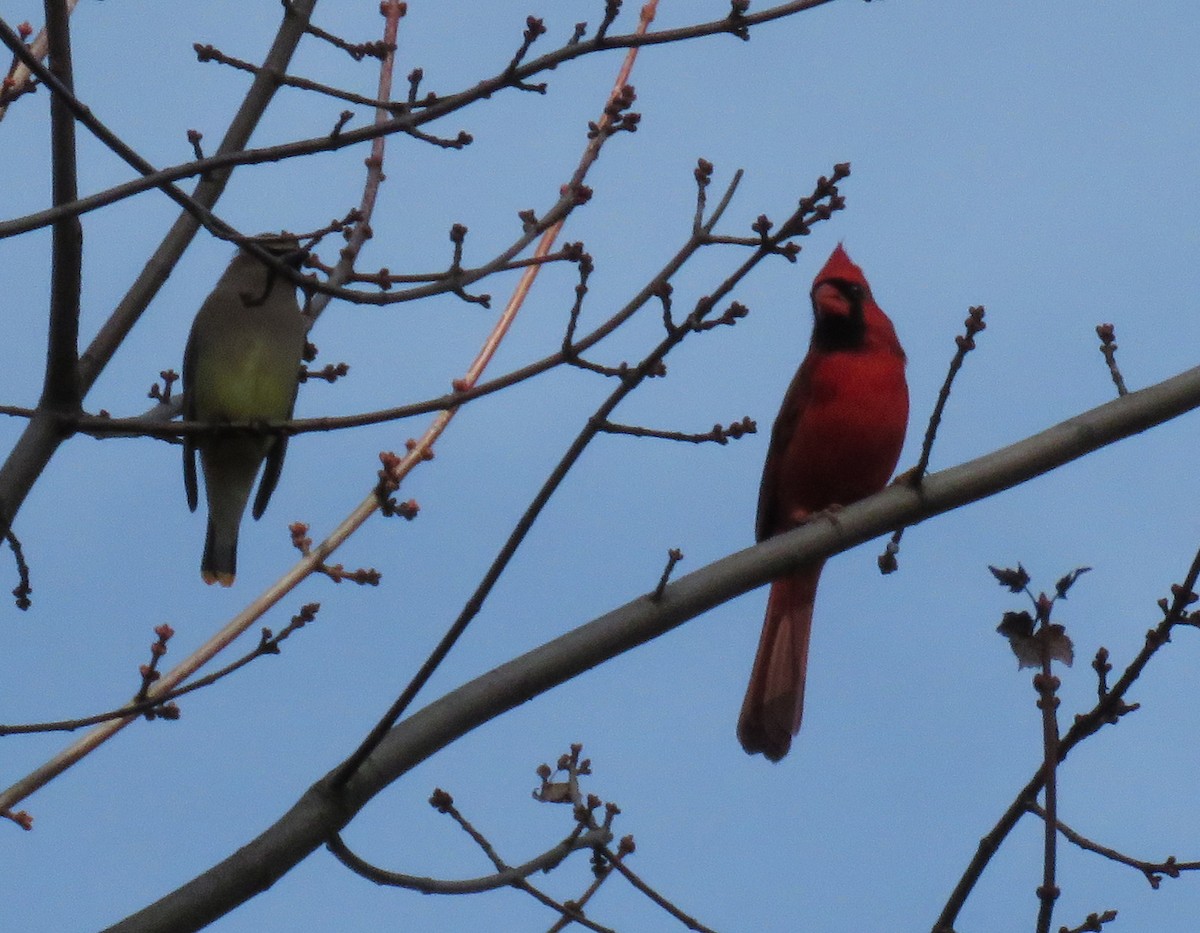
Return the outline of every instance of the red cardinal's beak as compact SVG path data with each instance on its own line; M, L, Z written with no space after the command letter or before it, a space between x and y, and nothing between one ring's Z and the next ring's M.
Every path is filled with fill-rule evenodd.
M813 288L812 299L814 310L819 316L838 316L845 317L851 315L851 306L843 292L830 282L824 282Z

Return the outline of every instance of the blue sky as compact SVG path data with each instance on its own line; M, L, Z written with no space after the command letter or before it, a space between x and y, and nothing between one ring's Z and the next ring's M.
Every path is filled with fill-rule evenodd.
M601 437L561 489L468 635L429 686L425 701L653 587L668 547L685 551L684 572L750 544L767 428L808 341L808 283L839 239L865 271L908 351L913 417L901 466L911 465L968 305L985 304L989 323L952 396L931 467L939 470L1007 444L1113 397L1093 326L1115 322L1125 378L1136 389L1195 365L1200 131L1200 19L1192 4L838 2L736 39L725 36L643 51L634 73L641 129L612 141L589 179L596 197L566 228L598 261L584 315L599 322L627 300L687 237L698 156L714 162L716 185L747 172L723 231L743 235L760 212L781 220L834 162L851 161L846 211L813 231L797 264L768 263L734 296L752 311L738 326L690 341L616 415L625 422L689 431L752 416L762 431L725 448ZM566 833L568 814L531 802L535 767L582 741L596 773L587 789L622 806L617 829L638 839L631 866L667 896L718 931L927 930L978 842L1037 765L1041 735L1032 686L994 630L1003 610L1026 607L992 583L986 565L1023 563L1042 589L1076 566L1093 566L1059 609L1081 661L1063 676L1063 723L1095 698L1088 659L1104 644L1120 668L1158 618L1155 603L1184 573L1200 540L1192 415L907 533L898 575L878 576L873 543L830 561L818 597L804 730L779 766L743 755L732 731L761 622L765 590L746 595L480 729L416 769L365 808L345 836L362 855L396 870L455 877L486 873L486 861L425 799L443 786L508 859L520 862ZM377 590L311 580L263 622L278 630L302 602L321 601L321 616L273 657L185 702L180 723L137 724L27 802L37 829L5 832L3 926L19 930L94 931L159 897L253 837L356 745L461 607L550 467L609 388L593 375L557 371L467 407L403 493L423 506L415 523L372 521L337 557L384 574ZM15 524L34 574L34 608L0 608L5 642L3 722L84 715L127 698L158 623L177 629L168 660L180 658L292 564L287 522L330 530L371 488L380 449L399 449L425 425L421 420L296 440L264 521L244 524L238 586L225 593L198 581L204 517L186 511L177 449L153 440L73 440L58 451ZM450 224L467 224L469 260L514 237L519 209L546 209L571 171L620 63L616 53L560 66L545 96L507 92L450 118L438 132L471 131L476 143L458 153L393 138L366 268L429 270L448 260ZM131 4L83 2L73 20L79 96L144 156L160 166L187 160L190 127L213 149L247 82L242 74L193 60L193 41L254 61L273 36L277 3ZM1185 630L1157 658L1131 696L1143 709L1076 750L1060 775L1062 819L1094 838L1139 857L1195 859L1200 816L1189 792L1200 763L1191 686L1200 674L1200 648ZM350 379L302 388L298 415L353 413L435 396L468 364L494 313L447 298L385 308L332 305L313 335L323 362L349 362ZM271 890L210 927L215 931L545 929L554 918L516 891L446 900L375 888L318 851ZM413 2L401 29L399 76L423 66L427 89L447 94L501 70L530 14L546 19L546 48L600 15L601 2ZM136 415L160 369L178 367L191 317L229 258L229 247L200 236L86 401L89 409ZM218 210L243 230L316 227L357 203L364 149L238 172ZM1200 879L1184 877L1152 892L1139 873L1063 847L1055 928L1109 907L1122 911L1112 930L1191 931L1200 903ZM90 339L175 216L173 204L155 193L86 215L82 334ZM6 339L0 346L0 402L34 404L43 366L49 235L0 240ZM1031 820L1015 831L962 914L961 931L1031 930L1042 834ZM0 219L48 204L45 93L17 103L0 127L6 160ZM494 365L499 373L557 348L575 280L565 268L544 275ZM343 106L288 90L252 140L262 145L327 133ZM615 880L593 902L595 920L624 931L681 928ZM308 41L290 70L371 94L375 72ZM712 248L676 281L677 304L708 293L742 258L730 248ZM315 20L356 40L378 35L375 4L325 0ZM55 735L3 741L5 786L67 743ZM111 155L81 133L81 190L90 193L130 177ZM609 363L633 357L660 332L653 312L596 354ZM661 26L724 15L728 4L663 2ZM571 898L588 883L584 859L543 880L550 893ZM0 16L40 23L40 3L8 0ZM22 424L0 422L7 450ZM488 284L500 303L516 279Z

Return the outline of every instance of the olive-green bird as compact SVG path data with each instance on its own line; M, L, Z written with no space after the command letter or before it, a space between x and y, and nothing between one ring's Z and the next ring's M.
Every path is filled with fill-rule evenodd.
M239 251L199 310L192 325L183 363L183 415L186 420L219 424L286 421L292 417L308 323L299 306L294 283L247 252ZM256 520L262 515L277 483L287 446L287 436L231 432L185 436L184 441L184 479L189 507L194 512L198 502L195 457L198 450L205 481L209 515L201 572L204 582L231 586L235 578L237 545L240 522L261 464L266 463L251 513ZM260 244L297 269L304 255L295 238L281 238Z

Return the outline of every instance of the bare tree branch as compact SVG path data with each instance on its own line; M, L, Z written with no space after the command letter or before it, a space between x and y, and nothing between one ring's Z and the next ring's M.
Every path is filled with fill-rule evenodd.
M1063 761L1074 747L1106 725L1114 723L1138 706L1125 702L1125 695L1160 648L1170 640L1170 632L1177 624L1198 625L1198 620L1184 611L1196 598L1193 592L1200 578L1200 551L1196 552L1183 583L1172 585L1173 601L1160 600L1159 605L1163 612L1163 620L1147 632L1143 646L1111 689L1103 689L1108 670L1107 654L1098 654L1094 666L1102 679L1097 703L1087 713L1075 716L1073 724L1059 742L1056 755L1058 763ZM1025 813L1029 812L1046 782L1046 769L1044 763L1018 793L992 829L981 840L976 853L968 864L934 924L931 933L953 933L954 922L978 880L1003 842ZM1172 385L1181 386L1198 371L1194 369L1152 388L1157 389ZM1115 402L1092 411L1110 410ZM1130 400L1144 393L1140 392L1123 397Z
M82 254L82 229L77 217L60 219L53 225L53 253L49 317L50 321L46 371L40 407L58 412L75 412L81 407L77 373ZM64 98L56 93L51 100L51 130L52 194L55 205L69 203L77 197L77 173L74 117ZM69 11L62 0L45 0L50 60L50 76L69 91L73 83L69 19Z
M275 162L319 152L333 151L397 132L413 133L417 128L526 81L530 77L581 56L614 49L635 48L733 32L729 16L705 23L654 32L611 37L605 36L568 44L512 70L506 69L462 92L421 102L402 115L358 129L258 149L222 148L212 156L164 169L81 200L69 209L79 212L93 210L163 184L196 175L225 174L235 166ZM740 22L749 27L782 18L831 2L831 0L796 0L741 17ZM10 236L49 224L64 209L53 209L0 224L0 237ZM255 85L286 70L286 62L267 60L256 75ZM306 20L317 0L307 0L288 5Z
M357 856L336 834L327 845L331 852L352 871L377 884L407 888L430 894L455 894L478 893L512 885L538 872L548 872L556 867L572 852L607 845L613 835L608 830L598 829L569 837L541 854L517 866L506 866L493 874L470 879L449 880L405 874L382 869Z
M659 598L641 597L500 666L444 696L397 724L344 786L335 791L330 781L340 768L314 784L289 811L253 841L179 889L110 928L107 933L173 933L196 930L264 890L344 826L374 796L425 759L478 726L572 678L788 571L863 543L897 526L913 524L998 493L1200 406L1200 366L1164 382L1098 407L994 453L926 477L919 491L899 484L840 511L837 522L805 525L717 561L668 585ZM1078 739L1076 723L1059 748L1063 755ZM0 810L18 801L0 794Z

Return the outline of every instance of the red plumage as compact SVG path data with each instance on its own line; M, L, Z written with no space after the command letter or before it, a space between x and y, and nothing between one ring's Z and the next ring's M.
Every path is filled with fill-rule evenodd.
M801 524L811 515L833 506L848 505L884 488L898 460L907 425L908 395L904 373L905 357L890 320L876 304L864 275L839 244L814 280L811 295L815 323L809 349L787 391L773 429L761 483L756 532L760 541ZM801 724L809 638L821 561L772 582L764 624L738 726L738 737L747 754L761 753L776 762L785 756Z

